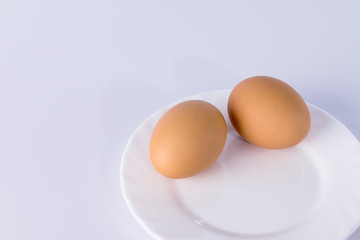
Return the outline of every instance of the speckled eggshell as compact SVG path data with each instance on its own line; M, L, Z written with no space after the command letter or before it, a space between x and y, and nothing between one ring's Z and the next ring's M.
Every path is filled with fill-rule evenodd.
M163 175L170 178L185 178L197 174L206 169L217 160L225 144L227 135L227 130L225 120L221 113L216 107L209 103L201 100L191 100L177 104L166 112L157 123L152 133L149 150L151 162L156 170Z
M291 147L301 142L307 135L310 129L311 121L309 110L305 102L298 92L286 83L276 78L264 76L256 76L244 80L235 86L230 95L228 101L228 114L233 127L246 141L261 147L273 149L279 149Z

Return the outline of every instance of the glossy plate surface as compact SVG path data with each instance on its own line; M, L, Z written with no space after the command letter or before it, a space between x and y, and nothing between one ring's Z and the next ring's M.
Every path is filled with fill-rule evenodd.
M234 130L229 121L226 109L227 100L231 89L203 93L179 100L159 110L143 122L131 137L123 153L120 174L123 195L131 212L144 229L156 239L222 239L297 240L312 239L345 240L360 223L360 143L343 124L322 110L308 103L312 120L311 129L306 139L296 146L288 149L274 150L264 149L245 142ZM162 176L152 167L149 155L149 143L152 131L158 120L167 109L180 102L192 99L200 99L213 104L222 112L228 126L228 136L224 150L217 161L207 170L191 178L173 180Z

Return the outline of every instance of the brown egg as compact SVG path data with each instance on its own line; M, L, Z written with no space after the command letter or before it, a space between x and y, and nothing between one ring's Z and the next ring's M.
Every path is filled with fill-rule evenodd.
M213 105L204 101L198 100L189 100L176 105L170 109L160 118L153 131L150 142L150 157L153 165L158 172L167 177L172 178L184 178L192 176L208 168L219 156L225 144L227 133L226 123L220 111Z
M228 114L233 127L245 140L253 144L266 148L277 149L290 147L295 145L302 141L307 135L310 129L311 122L310 115L307 105L299 94L290 86L284 82L275 78L264 76L258 76L246 79L235 86L230 95L228 101Z

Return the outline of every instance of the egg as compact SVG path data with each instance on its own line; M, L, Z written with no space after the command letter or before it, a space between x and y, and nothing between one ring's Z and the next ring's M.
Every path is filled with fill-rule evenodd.
M294 146L301 142L307 135L310 129L311 123L311 119L308 107L303 99L296 90L286 83L276 78L265 76L256 76L244 80L237 84L232 90L228 99L228 114L232 125L242 138L251 143L258 146L271 149L280 149Z
M200 100L189 100L176 105L163 114L155 126L151 136L149 148L150 157L152 164L157 171L163 175L170 178L183 178L190 177L203 171L216 161L225 145L227 134L227 127L223 116L219 110L213 105L207 102Z

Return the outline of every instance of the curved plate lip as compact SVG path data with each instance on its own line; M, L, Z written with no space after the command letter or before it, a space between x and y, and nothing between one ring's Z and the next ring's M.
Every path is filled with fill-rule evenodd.
M223 89L219 90L202 92L176 100L157 110L143 121L135 130L131 135L124 149L121 157L120 170L120 181L121 191L124 199L128 207L130 212L136 220L146 232L156 239L166 239L166 236L156 231L147 225L147 221L143 219L141 215L136 212L136 207L135 205L127 194L127 187L124 180L124 162L125 156L133 140L147 122L151 119L159 114L160 112L170 108L175 105L183 101L193 99L202 99L202 94L216 94L223 93L229 94L231 91L231 89ZM309 106L319 111L324 114L333 121L337 122L342 128L348 132L348 136L358 143L358 146L360 146L360 142L343 123L324 110L307 102L308 107ZM352 235L360 225L360 216L358 222L356 225L347 235L346 239ZM224 116L226 118L228 117Z

